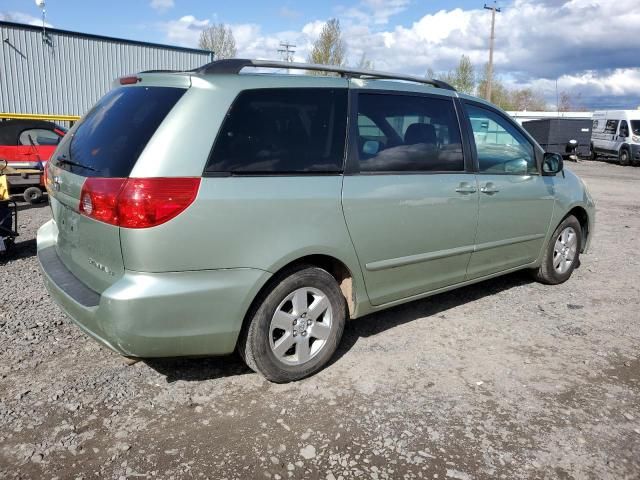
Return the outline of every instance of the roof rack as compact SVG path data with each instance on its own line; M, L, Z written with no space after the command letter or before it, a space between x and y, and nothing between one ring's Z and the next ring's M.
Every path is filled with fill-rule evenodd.
M354 69L340 66L301 63L278 61L241 59L226 59L214 61L191 71L200 74L238 74L243 69L247 67L303 70L312 71L320 71L336 73L345 78L372 79L381 79L400 80L425 84L452 91L456 91L454 87L447 83L439 80L424 78L416 76L369 70Z

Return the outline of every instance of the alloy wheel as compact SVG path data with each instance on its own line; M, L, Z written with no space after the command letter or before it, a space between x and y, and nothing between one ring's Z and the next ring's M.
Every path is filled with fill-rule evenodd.
M553 268L560 274L564 274L569 270L575 259L577 253L578 243L578 237L574 228L569 226L562 231L555 242L553 256Z
M332 328L332 307L326 294L317 288L303 287L293 291L279 304L271 320L269 331L269 338L271 350L278 360L288 365L297 366L307 362L318 354L326 345L330 336Z

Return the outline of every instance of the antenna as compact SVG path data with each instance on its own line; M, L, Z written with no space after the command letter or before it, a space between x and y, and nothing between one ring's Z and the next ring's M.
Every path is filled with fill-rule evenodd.
M48 39L46 29L46 25L45 21L46 15L46 7L45 0L35 0L35 3L37 7L41 9L42 15L42 28L43 32L42 39L43 43L48 43Z

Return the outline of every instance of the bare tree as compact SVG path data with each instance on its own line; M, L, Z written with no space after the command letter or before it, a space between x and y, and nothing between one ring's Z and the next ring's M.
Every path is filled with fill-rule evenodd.
M570 93L566 91L562 91L559 96L558 111L562 112L573 111L579 112L583 112L588 110L584 104L582 100L582 93Z
M529 88L525 88L521 89L516 89L511 91L511 102L513 110L522 111L543 111L547 109L547 104L543 94L540 91Z
M214 58L218 60L221 59L233 58L237 55L237 51L235 41L231 27L225 25L221 23L207 28L201 32L199 43L199 48L213 52Z
M342 33L339 20L335 19L330 19L323 27L318 39L314 42L312 50L308 57L308 62L316 64L341 66L345 64L346 50L346 44L342 37ZM326 72L309 72L318 75L326 75Z
M462 55L456 68L447 72L434 72L433 69L429 68L426 76L429 78L440 80L450 84L459 92L469 94L473 94L476 89L476 78L474 68L468 56Z

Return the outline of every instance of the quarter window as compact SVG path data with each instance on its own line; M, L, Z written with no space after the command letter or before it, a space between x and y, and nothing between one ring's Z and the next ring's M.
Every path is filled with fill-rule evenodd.
M249 174L324 173L334 173L342 171L345 145L347 110L347 89L301 88L297 89L264 89L244 91L237 97L220 130L206 172L213 173Z
M467 104L467 110L469 115L476 147L480 172L493 173L520 174L537 173L537 168L533 145L509 121L492 111L483 108Z
M360 172L410 172L433 171L464 171L464 163L460 131L452 99L390 94L359 94L358 101L358 157Z

